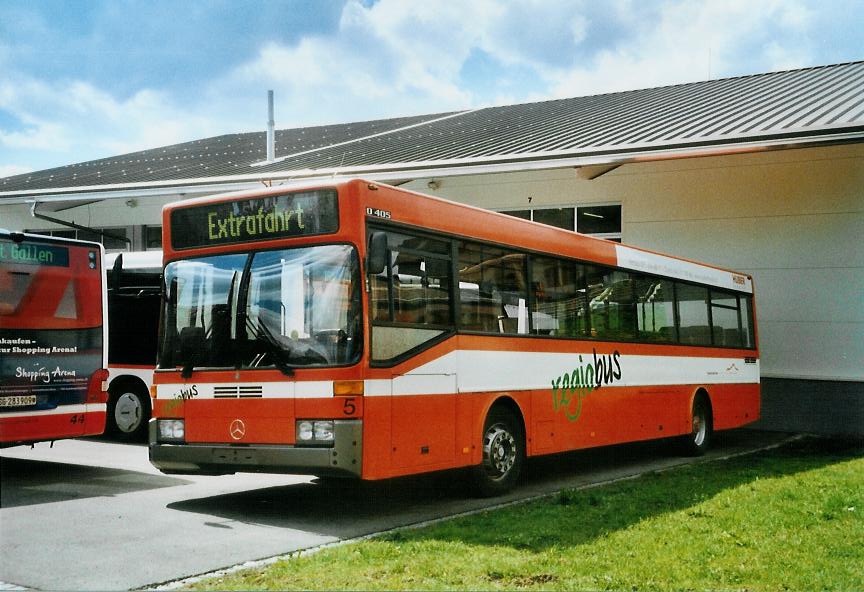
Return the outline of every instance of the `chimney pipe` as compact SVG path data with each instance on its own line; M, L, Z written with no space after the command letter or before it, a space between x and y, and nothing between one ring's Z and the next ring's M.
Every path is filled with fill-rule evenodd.
M268 90L268 111L267 134L267 161L271 162L275 160L275 132L274 109L274 90Z

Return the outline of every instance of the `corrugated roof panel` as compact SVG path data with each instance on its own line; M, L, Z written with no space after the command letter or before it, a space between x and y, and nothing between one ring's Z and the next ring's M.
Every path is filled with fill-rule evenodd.
M864 134L864 62L851 63L638 90L447 113L276 131L276 163L260 164L266 157L265 132L231 134L0 179L0 196L41 189L61 191L77 187L142 183L203 181L221 177L305 173L309 171L362 170L371 166L383 169L411 166L441 167L509 160L595 155L758 141L779 137L818 137L841 130Z

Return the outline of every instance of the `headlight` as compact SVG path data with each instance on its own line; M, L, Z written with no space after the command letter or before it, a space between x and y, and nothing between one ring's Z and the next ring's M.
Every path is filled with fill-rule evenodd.
M301 420L296 422L296 443L299 445L331 445L334 441L334 420Z
M307 421L302 421L297 423L297 440L306 442L312 440L314 436L314 427L313 422Z
M334 425L333 421L316 421L314 424L314 439L318 441L327 442L332 442L334 439Z
M157 423L159 438L160 441L171 442L183 442L185 438L185 421L181 419L171 419L167 420L158 420Z

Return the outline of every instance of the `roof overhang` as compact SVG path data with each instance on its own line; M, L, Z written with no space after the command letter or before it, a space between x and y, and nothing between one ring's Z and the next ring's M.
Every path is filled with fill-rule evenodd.
M151 197L166 197L179 200L197 196L258 188L262 186L305 184L354 177L383 182L399 183L418 178L464 176L558 169L592 167L597 170L635 163L709 157L857 143L864 143L864 126L833 133L803 136L765 137L744 141L740 140L692 145L613 149L605 151L587 150L583 155L573 151L559 152L527 153L480 158L426 161L341 168L258 172L254 174L108 185L45 189L20 192L0 192L0 205L40 203L45 210L60 211L99 201ZM591 170L583 178L594 178Z

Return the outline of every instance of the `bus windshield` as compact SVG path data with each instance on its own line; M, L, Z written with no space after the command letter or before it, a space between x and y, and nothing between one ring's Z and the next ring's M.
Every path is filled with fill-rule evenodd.
M159 360L159 368L245 368L277 367L289 375L294 368L346 365L357 361L362 347L359 260L355 249L347 245L323 245L289 249L193 258L171 262L165 267L165 305Z

